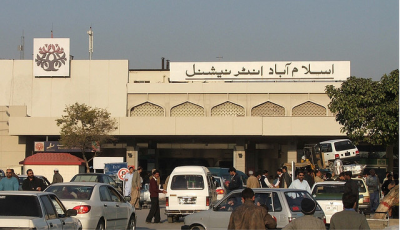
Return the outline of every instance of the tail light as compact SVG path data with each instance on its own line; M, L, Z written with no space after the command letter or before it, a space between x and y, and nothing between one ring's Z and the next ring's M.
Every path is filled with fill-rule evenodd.
M211 197L207 196L209 197L206 197L206 206L210 206L211 201Z
M293 221L294 220L296 219L292 217L288 217L288 219L289 223Z
M271 217L276 221L274 222L277 222L277 218L274 216Z
M323 219L324 224L326 224L326 216L324 216Z
M169 207L169 197L166 197L166 207Z
M359 155L359 151L357 149L356 154L357 155Z
M370 197L367 196L363 198L363 203L369 203L370 201Z
M222 189L216 189L216 193L219 194L223 194L226 192Z
M80 206L76 206L72 209L77 210L77 214L83 214L87 213L91 210L91 206L87 205L78 205Z
M335 159L339 158L339 154L335 154Z

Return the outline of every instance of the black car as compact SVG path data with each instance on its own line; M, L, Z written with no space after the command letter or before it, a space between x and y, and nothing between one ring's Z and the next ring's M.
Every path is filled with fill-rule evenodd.
M108 175L100 173L78 173L80 174L76 174L70 181L71 182L97 182L109 184L119 191L122 195L122 187L120 183L116 183L114 179Z

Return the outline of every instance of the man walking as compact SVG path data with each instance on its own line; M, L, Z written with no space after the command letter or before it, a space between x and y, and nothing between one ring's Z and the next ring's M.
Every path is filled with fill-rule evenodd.
M160 176L160 174L158 170L154 170L153 172L153 176L150 181L150 185L149 190L150 191L151 207L149 213L146 219L146 223L151 223L153 216L154 218L154 223L160 223L160 216L159 197L159 193L168 193L164 190L159 189L157 184L157 180Z
M42 179L35 177L32 169L28 169L26 172L28 177L24 180L22 186L22 190L27 191L43 191L46 187Z
M59 174L59 170L56 168L55 167L54 172L52 184L58 183L62 183L63 181L63 177Z
M298 179L294 180L289 187L290 188L296 189L300 189L308 191L311 195L311 190L309 185L307 181L305 180L304 179L304 175L305 175L303 171L300 171L298 174Z
M335 213L331 218L330 223L330 229L370 229L370 228L366 219L365 216L356 212L356 208L358 201L358 196L355 195L351 193L344 193L342 197L342 199L344 210L340 212Z
M366 181L370 195L370 203L371 213L374 213L377 208L379 204L379 185L380 185L378 176L376 174L374 169L369 170L370 174L367 178Z
M268 179L268 170L265 170L263 171L264 175L263 174L262 179L261 183L263 187L264 188L273 188L276 186L272 184L271 184ZM277 185L279 185L279 182L277 182Z
M311 229L320 230L326 230L325 224L322 220L318 218L313 216L316 210L317 206L316 202L308 198L303 198L301 202L301 211L304 215L304 216L297 218L284 227L283 230L292 229L306 229L313 230Z
M276 228L277 223L275 221L272 216L268 214L266 209L264 207L258 206L254 204L255 196L254 191L249 188L245 188L242 192L242 205L236 208L231 214L228 227L229 230L234 229L258 229L263 230L267 228L272 229Z
M253 171L249 171L249 175L250 175L248 179L247 180L247 187L250 188L260 188L260 185L258 179L253 175Z
M231 181L229 183L228 188L231 192L232 191L236 189L240 189L243 188L242 180L241 180L240 176L236 173L236 169L234 167L230 167L228 171L231 176Z
M139 203L140 195L140 190L141 184L140 173L142 172L142 168L140 165L138 168L133 174L131 184L132 182L131 193L131 199L130 203L137 209L141 208L140 207L140 201ZM157 196L158 198L158 193Z
M125 184L124 185L124 196L131 196L132 184L133 173L134 169L133 167L129 167L129 169L128 173L125 174L124 179Z
M12 171L11 169L7 169L6 172L6 177L0 180L0 191L18 191L19 187L19 183L17 179L12 175Z

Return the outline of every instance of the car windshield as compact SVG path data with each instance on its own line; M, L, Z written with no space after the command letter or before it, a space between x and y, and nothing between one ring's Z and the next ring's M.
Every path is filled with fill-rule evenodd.
M304 198L308 198L312 200L314 200L311 196L307 191L292 191L288 192L285 192L285 197L287 201L289 207L292 212L301 212L301 202ZM322 209L320 207L317 203L317 207L316 210L319 211Z
M351 149L355 149L356 148L352 143L351 141L347 140L346 141L342 141L336 142L334 144L336 151L342 151Z
M0 195L0 216L20 216L41 217L42 213L40 207L41 207L38 200L36 196L6 195Z
M176 175L174 176L173 176L171 184L171 190L192 190L190 189L200 190L204 189L204 181L202 176L200 175Z
M72 180L71 178L71 182L99 182L98 177L97 175L76 175Z
M218 178L213 177L213 181L216 187L222 187L221 182L221 180L222 179Z
M93 186L89 186L69 185L52 185L45 190L48 192L52 192L56 194L60 199L68 199L85 200L89 200L91 196L93 190Z
M314 198L318 200L341 200L344 192L344 184L316 184L312 192Z

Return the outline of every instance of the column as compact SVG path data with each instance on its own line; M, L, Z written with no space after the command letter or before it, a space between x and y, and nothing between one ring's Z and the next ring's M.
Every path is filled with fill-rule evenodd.
M246 169L245 160L245 150L244 146L235 146L233 153L233 167L235 167L235 169L243 172L247 172L244 170Z
M133 165L136 170L139 165L138 164L138 147L128 146L126 148L126 161L128 165Z

